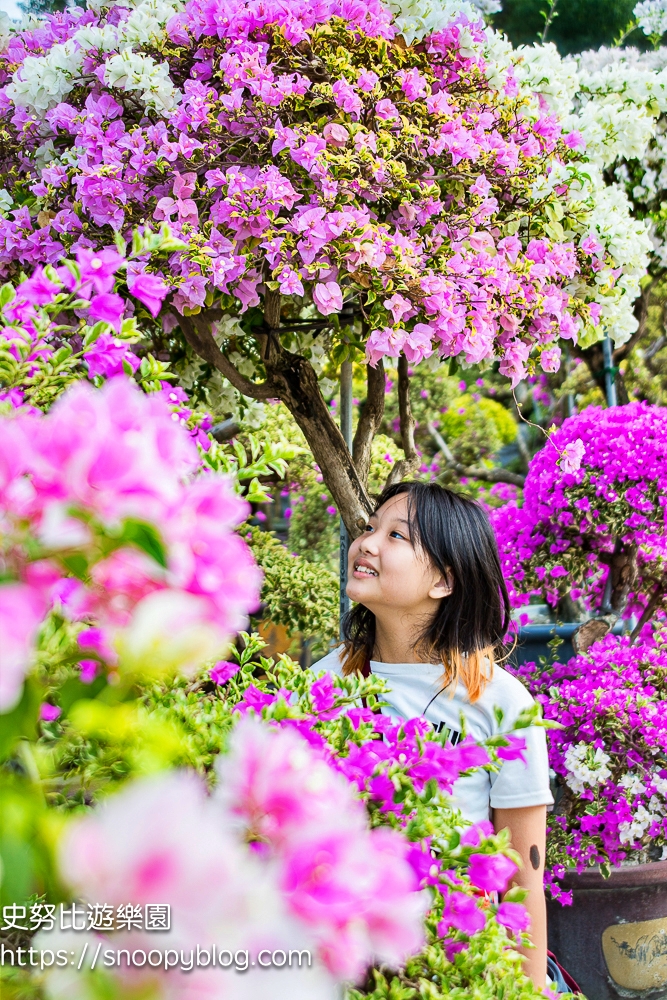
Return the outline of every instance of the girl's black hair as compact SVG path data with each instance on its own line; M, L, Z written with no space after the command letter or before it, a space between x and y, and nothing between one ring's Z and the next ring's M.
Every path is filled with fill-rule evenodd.
M468 497L434 483L407 481L388 486L377 499L375 512L394 496L407 494L411 541L454 586L451 595L442 599L435 615L416 638L415 648L432 662L442 661L445 668L445 682L450 683L460 675L467 685L471 700L478 698L488 677L482 661L487 658L492 662L505 654L503 643L510 621L510 602L500 563L495 536L486 513L479 503ZM375 615L359 603L341 621L346 674L362 667L363 661L372 657L375 640Z

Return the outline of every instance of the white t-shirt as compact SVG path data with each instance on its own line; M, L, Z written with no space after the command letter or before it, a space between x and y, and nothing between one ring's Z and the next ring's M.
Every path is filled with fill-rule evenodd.
M389 704L381 710L392 717L407 720L423 716L439 732L448 728L450 742L457 743L461 736L461 713L465 719L467 734L479 742L499 733L510 731L514 722L521 712L533 704L533 699L521 682L502 667L495 665L492 677L478 701L470 703L465 685L459 683L453 696L449 690L441 692L442 665L418 663L389 663L371 661L371 673L386 682L391 690L381 698ZM454 784L453 793L454 803L468 820L475 823L489 819L492 808L516 808L553 804L549 783L549 770L545 730L536 726L516 732L526 740L525 763L521 760L505 761L497 773L479 770L469 777L461 778ZM339 646L313 665L316 671L326 670L340 675L342 671L340 656L343 648ZM503 710L503 723L499 728L494 712L495 707Z

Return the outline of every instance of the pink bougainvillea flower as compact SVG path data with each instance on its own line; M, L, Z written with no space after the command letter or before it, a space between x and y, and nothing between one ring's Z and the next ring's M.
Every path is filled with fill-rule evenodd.
M573 474L579 471L583 459L585 454L585 445L581 439L576 440L568 443L565 447L559 462L560 467L563 472L567 474Z
M504 892L510 879L518 871L517 866L510 858L500 854L472 854L469 860L469 876L472 884L487 892Z
M80 247L76 252L76 261L80 272L82 291L87 287L91 287L100 295L110 293L114 286L114 275L125 261L116 250L108 247L100 250L91 250Z
M62 709L60 707L44 702L40 707L40 719L46 722L56 721L62 713Z
M504 902L499 905L496 915L497 921L516 934L520 933L529 929L530 923L530 917L525 907L521 904L509 902Z
M216 685L223 685L239 672L241 666L237 663L226 661L218 661L209 673L210 678Z
M333 281L329 281L325 283L321 282L315 285L313 291L313 300L319 311L324 315L328 315L335 312L340 312L343 307L343 303L342 292L337 282Z
M323 135L329 144L339 148L343 148L349 140L349 133L347 129L344 125L337 123L328 123L323 130Z
M99 664L96 660L87 659L79 661L80 680L84 683L87 684L91 684L97 675L99 668Z
M133 277L128 276L128 286L130 293L142 302L155 318L158 313L164 299L169 291L169 287L161 276L143 272Z
M406 859L408 844L397 832L384 828L375 829L360 836L339 828L330 832L325 830L318 836L302 837L286 852L282 885L291 910L313 929L326 965L339 978L354 979L362 973L368 955L396 967L423 945L422 919L429 901L419 893L414 871Z
M378 118L385 120L391 120L400 117L394 104L388 99L382 99L375 104L375 112Z
M0 663L0 712L6 712L13 708L20 699L25 675L30 663L37 632L47 610L47 601L40 591L23 583L7 583L0 585L0 634L1 638Z
M230 753L219 760L220 794L228 807L250 833L277 848L309 829L342 825L347 831L360 830L366 825L361 803L354 799L345 778L331 769L324 760L313 758L304 740L292 731L277 732L249 718L236 727Z
M106 333L102 333L84 352L84 359L91 379L98 375L107 378L123 373L126 365L133 373L140 366L140 360L128 344Z
M96 296L91 302L88 312L88 316L90 324L100 321L104 321L119 331L123 314L125 310L125 303L120 296L114 293L105 293Z
M479 908L477 898L458 891L453 891L446 894L442 920L438 926L438 934L445 937L452 927L468 935L472 935L483 929L486 923L486 916Z

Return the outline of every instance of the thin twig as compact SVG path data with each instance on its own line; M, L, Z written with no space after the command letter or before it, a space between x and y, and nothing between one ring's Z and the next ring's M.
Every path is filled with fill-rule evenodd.
M657 582L649 601L645 608L639 621L631 633L630 640L633 643L653 614L661 600L663 595L662 586Z
M445 440L431 422L427 426L432 437L446 461L448 466L460 475L486 482L495 483L504 483L523 488L525 477L501 468L487 469L483 467L475 467L465 466L456 460Z
M387 480L386 486L391 485L402 480L404 476L411 474L419 463L419 457L416 451L414 437L415 422L410 403L410 379L408 373L408 362L405 355L401 354L398 361L398 397L401 440L405 458L397 462L393 468Z
M554 19L558 16L556 8L557 8L559 0L548 0L549 7L548 12L541 12L545 19L544 29L539 37L542 44L546 42L548 31Z

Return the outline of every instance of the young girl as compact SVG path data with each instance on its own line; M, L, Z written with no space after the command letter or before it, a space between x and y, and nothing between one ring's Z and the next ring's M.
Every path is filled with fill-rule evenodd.
M356 605L343 622L343 643L317 663L318 667L344 674L369 671L389 683L388 714L405 720L423 715L437 731L447 730L452 743L461 738L461 716L465 719L465 731L479 741L512 728L514 720L533 700L521 683L495 662L509 623L509 601L500 566L495 539L485 512L476 502L432 483L403 482L385 489L363 533L350 545L347 594ZM455 782L453 799L465 817L473 822L492 821L496 831L507 828L523 864L514 881L530 891L526 903L530 916L533 948L525 952L525 969L538 987L546 984L546 914L542 881L545 849L546 806L552 803L544 729L532 727L520 731L527 741L526 760L506 761L495 775L482 770ZM500 708L504 718L500 727L495 713Z

